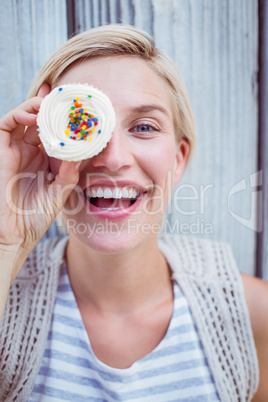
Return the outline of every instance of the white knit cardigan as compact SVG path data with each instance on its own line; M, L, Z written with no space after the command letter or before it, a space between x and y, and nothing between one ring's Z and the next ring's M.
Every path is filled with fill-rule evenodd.
M159 247L165 256L171 268L189 303L205 352L221 401L227 402L240 401L250 401L257 388L258 382L258 364L254 342L247 309L244 298L242 282L230 249L229 245L193 238L167 235L160 238ZM38 244L25 263L19 275L11 287L0 334L0 401L27 401L32 391L42 359L50 326L57 288L60 267L65 264L64 254L67 238L61 239L50 239Z

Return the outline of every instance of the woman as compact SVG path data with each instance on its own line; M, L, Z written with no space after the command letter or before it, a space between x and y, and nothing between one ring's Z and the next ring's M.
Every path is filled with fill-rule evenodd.
M244 297L242 283L229 249L226 245L173 236L158 236L157 232L170 199L170 189L180 180L194 143L193 120L186 91L172 62L157 49L149 35L132 27L114 25L95 29L76 36L52 56L36 78L27 101L1 119L1 255L2 259L1 282L1 312L3 316L1 331L1 400L125 400L250 401L258 385L258 366L256 350L259 354L260 384L254 400L265 400L268 396L268 389L263 379L268 369L267 283L243 275L245 295L251 319L250 323ZM76 82L92 84L109 96L116 112L116 126L111 140L100 154L81 163L65 162L47 157L40 143L36 126L36 118L42 99L56 86ZM69 231L69 239L37 243L60 211ZM113 198L104 198L107 191L113 193ZM100 196L92 200L94 189ZM11 181L18 173L20 180ZM256 345L255 350L251 325Z

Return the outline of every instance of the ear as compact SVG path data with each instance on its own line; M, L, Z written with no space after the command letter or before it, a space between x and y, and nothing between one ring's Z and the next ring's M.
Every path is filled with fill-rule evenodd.
M174 184L178 184L181 179L183 173L186 165L188 155L190 150L190 146L187 140L183 139L177 145L177 149L174 166Z

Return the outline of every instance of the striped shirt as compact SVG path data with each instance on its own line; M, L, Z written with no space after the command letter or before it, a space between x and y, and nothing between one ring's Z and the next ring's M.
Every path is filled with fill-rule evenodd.
M173 314L166 335L154 350L136 362L131 367L124 369L112 368L99 360L94 354L70 285L66 268L61 271L52 323L40 370L35 383L34 389L30 398L30 402L45 401L49 402L66 401L78 402L83 401L162 401L186 401L197 402L220 401L206 360L203 349L186 300L178 284L174 281L174 303Z

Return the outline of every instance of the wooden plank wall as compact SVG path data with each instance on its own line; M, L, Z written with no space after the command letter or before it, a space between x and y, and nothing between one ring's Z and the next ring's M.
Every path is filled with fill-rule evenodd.
M170 55L179 69L188 88L195 115L197 143L194 157L174 195L175 199L168 212L166 230L230 242L239 267L242 271L255 274L257 237L262 228L257 224L258 182L258 103L258 2L254 0L107 0L67 0L68 20L66 13L66 2L62 0L29 0L5 2L2 8L1 36L9 39L0 43L1 55L0 78L6 100L0 99L2 111L19 103L26 94L32 77L46 59L66 38L69 24L69 31L81 32L86 29L108 23L126 23L136 25L153 35L158 46ZM10 33L10 20L13 28Z
M5 1L1 0L1 5L0 42L0 59L1 101L1 115L22 102L27 95L32 80L44 63L53 52L67 40L67 33L66 4L65 0L11 0Z

